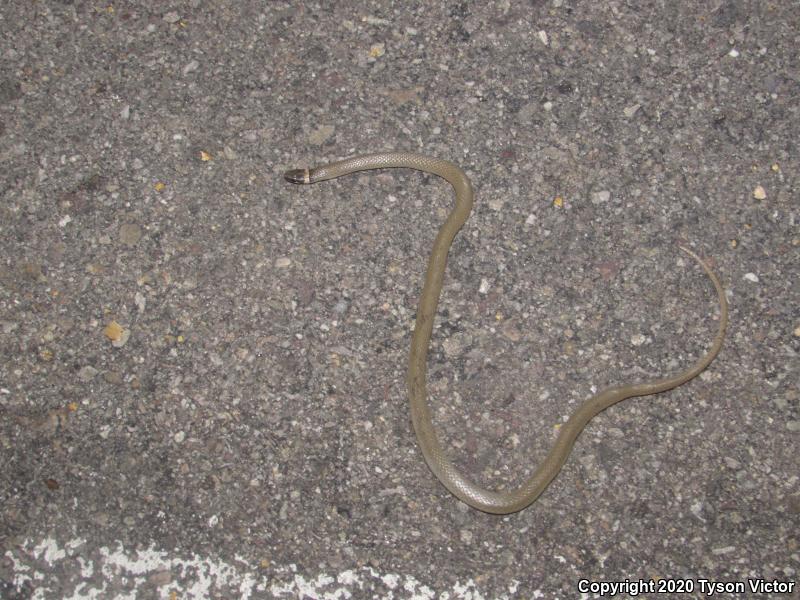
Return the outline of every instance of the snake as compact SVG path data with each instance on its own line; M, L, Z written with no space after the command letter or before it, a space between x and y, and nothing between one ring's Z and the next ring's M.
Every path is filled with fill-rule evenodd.
M709 350L689 368L672 376L636 383L605 388L583 402L559 428L556 439L548 453L533 472L517 489L494 491L481 487L458 470L443 449L433 423L426 388L427 358L433 327L444 279L449 250L456 235L469 217L473 205L474 193L470 179L460 167L446 160L410 152L383 152L357 156L311 168L293 169L285 172L284 179L293 184L312 184L367 170L405 168L424 172L444 178L455 190L455 204L438 230L428 262L411 341L406 382L409 396L411 419L421 452L430 470L449 492L466 504L485 513L501 515L514 513L527 507L539 497L560 471L567 460L579 435L593 418L606 409L626 399L656 394L676 388L697 376L714 360L722 346L728 319L728 307L723 286L708 264L690 249L682 245L677 246L700 265L715 287L719 302L718 330Z

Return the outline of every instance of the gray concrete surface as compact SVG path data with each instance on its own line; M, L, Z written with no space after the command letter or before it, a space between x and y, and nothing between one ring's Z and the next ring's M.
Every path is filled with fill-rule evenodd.
M644 2L559 0L516 2L115 2L6 0L0 7L0 322L0 595L4 598L533 598L626 597L582 591L580 582L656 581L673 592L639 597L710 597L711 582L799 581L798 352L800 345L798 182L800 3L793 1ZM488 516L458 504L429 473L413 438L404 391L405 362L425 258L451 198L448 186L435 178L404 170L360 175L301 189L282 182L282 170L381 149L413 150L452 159L469 171L477 192L476 210L454 245L432 349L430 379L436 423L455 461L491 487L513 487L541 460L560 422L596 389L677 371L704 352L717 324L713 288L675 246L686 242L711 261L728 289L732 318L724 351L705 374L675 391L614 406L589 425L560 476L533 507L508 517Z

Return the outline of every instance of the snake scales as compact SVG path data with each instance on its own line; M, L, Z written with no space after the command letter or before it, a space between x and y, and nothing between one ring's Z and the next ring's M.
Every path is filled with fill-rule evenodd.
M583 402L561 427L554 445L535 471L518 489L510 491L492 491L480 487L460 473L444 453L433 426L426 390L426 368L428 348L443 282L449 249L455 236L470 214L473 202L473 190L468 177L457 165L444 160L408 152L388 152L359 156L313 168L289 170L285 175L287 181L300 184L310 184L365 170L389 168L408 168L426 172L442 177L454 187L456 198L455 205L437 234L429 260L412 337L407 380L412 421L422 453L431 471L451 493L470 506L488 513L507 514L521 510L536 500L562 468L570 453L576 439L590 420L603 410L625 399L659 393L672 389L694 378L712 362L722 346L728 317L728 309L725 294L720 282L708 265L689 249L680 247L702 267L716 289L719 303L719 321L718 332L708 352L687 370L669 377L650 381L606 388Z

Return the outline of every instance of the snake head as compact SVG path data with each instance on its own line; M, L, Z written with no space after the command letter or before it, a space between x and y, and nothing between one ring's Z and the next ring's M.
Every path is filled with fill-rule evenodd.
M285 172L284 175L285 180L291 183L298 184L306 184L310 183L310 173L308 168L303 169L293 169Z

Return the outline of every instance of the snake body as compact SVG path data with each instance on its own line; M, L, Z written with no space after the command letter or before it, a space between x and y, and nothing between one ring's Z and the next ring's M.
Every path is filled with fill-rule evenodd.
M387 152L359 156L313 168L291 170L285 173L286 180L293 183L308 184L336 178L359 171L389 168L408 168L437 175L450 183L455 191L455 204L436 236L428 263L411 342L407 380L412 422L424 458L431 471L450 492L468 505L487 513L506 514L521 510L537 499L559 472L567 459L578 436L592 418L605 409L625 399L664 392L691 380L706 368L718 354L724 340L728 311L724 290L719 280L707 264L690 249L679 247L702 266L716 289L719 305L719 321L718 332L708 352L687 370L667 378L607 388L583 402L560 428L554 445L535 471L518 489L510 491L493 491L482 488L463 475L447 457L441 446L433 424L426 389L426 366L429 343L443 282L449 249L455 236L469 216L473 203L473 190L469 179L462 169L449 161L408 152Z

